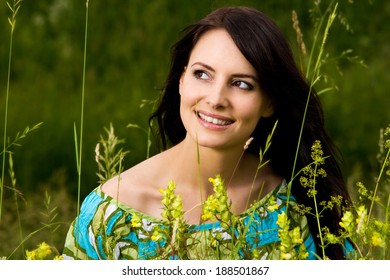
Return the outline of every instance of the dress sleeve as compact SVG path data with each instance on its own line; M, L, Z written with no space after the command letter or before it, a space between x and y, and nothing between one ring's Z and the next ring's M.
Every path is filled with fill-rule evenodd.
M72 223L67 234L64 247L63 254L63 259L80 259L87 260L110 259L131 259L136 258L136 245L137 241L136 234L132 232L131 221L131 214L125 212L119 207L109 200L102 197L94 191L85 198L80 211L80 213Z

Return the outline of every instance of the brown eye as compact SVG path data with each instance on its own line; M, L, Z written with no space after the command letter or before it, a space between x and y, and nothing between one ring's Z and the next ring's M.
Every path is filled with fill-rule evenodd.
M209 78L206 72L201 70L195 70L193 73L194 77L201 80L207 80Z
M250 83L240 80L236 80L232 82L232 85L239 88L243 90L247 90L248 91L253 89L254 87Z

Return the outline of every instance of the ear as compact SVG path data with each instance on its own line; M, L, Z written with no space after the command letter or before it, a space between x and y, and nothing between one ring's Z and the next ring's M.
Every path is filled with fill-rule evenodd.
M180 77L179 82L179 92L180 96L182 91L181 90L181 89L184 78L185 72L186 74L186 69L187 67L185 66L183 71Z
M274 108L272 102L269 100L268 100L266 105L264 106L266 106L263 111L262 116L263 117L268 117L272 116L274 112Z

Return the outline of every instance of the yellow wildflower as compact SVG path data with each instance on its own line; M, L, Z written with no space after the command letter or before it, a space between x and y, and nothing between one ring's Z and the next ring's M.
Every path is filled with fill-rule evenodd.
M217 212L218 206L218 200L212 195L211 194L203 204L203 211L202 218L204 221L211 220L213 217L215 220L215 216Z
M281 259L284 260L288 260L292 259L293 255L290 253L281 253Z
M339 241L337 237L335 237L337 236L329 232L326 232L325 235L325 239L331 244L337 244Z
M181 195L177 195L173 201L172 206L172 211L171 209L172 214L172 217L175 219L180 219L183 215L183 208L182 199Z
M371 242L373 246L382 247L384 248L386 244L384 239L382 235L378 232L374 231L372 236L371 238Z
M279 207L279 205L275 204L273 205L269 205L267 208L267 209L269 212L273 212L277 210Z
M341 220L343 221L339 222L339 225L343 228L349 233L352 233L353 229L353 215L351 211L348 211L344 212L343 216Z
M367 210L365 206L363 205L362 205L358 207L357 211L357 215L358 217L356 218L357 230L358 234L360 231L364 232L366 228L367 216Z
M301 244L299 248L298 259L304 260L308 258L309 254L306 249L306 246L303 244Z
M30 251L26 250L26 259L29 260L43 260L49 256L52 252L52 250L50 246L47 243L43 242L42 243L38 245L38 248L32 251Z
M212 217L211 213L209 212L205 213L203 213L202 216L202 220L207 221L211 219Z
M314 160L316 164L322 164L324 163L324 159L323 154L321 142L318 140L316 140L312 146L311 150L312 150L311 156L313 160Z
M131 220L131 224L133 228L138 228L142 226L142 222L140 218L137 214L133 213L135 214L132 214Z
M279 247L280 253L280 259L284 260L297 259L306 259L308 255L306 248L301 237L301 233L299 225L291 230L289 228L290 222L286 213L282 211L282 213L278 215L278 219L276 223L280 228L278 231L278 235L280 239L280 243ZM299 251L296 250L299 245Z
M301 238L300 229L299 227L295 227L294 229L289 232L291 238L293 243L296 244L301 244L303 243L303 239Z
M157 226L156 226L153 231L153 233L151 239L151 240L156 242L161 240L162 238L163 240L163 234L162 236L161 229Z
M216 248L218 246L219 242L216 238L210 238L209 243L210 241L210 245L214 248Z
M37 250L37 257L40 259L44 259L49 255L52 253L51 247L46 243L44 242L42 242L39 246Z
M26 250L26 259L29 260L35 260L37 259L36 252L35 250L31 251Z
M275 196L271 196L269 200L268 207L267 205L267 209L269 212L273 212L279 208L279 205L277 204Z
M172 221L172 219L178 219L183 216L184 212L182 210L182 205L181 196L175 194L176 184L171 180L168 184L167 188L165 189L166 190L160 189L160 191L163 195L162 204L164 207L163 211L161 215L162 217L168 221Z
M260 257L259 251L256 249L255 248L252 252L252 255L253 259L259 259Z
M209 180L213 185L214 194L210 195L207 199L203 204L203 212L202 219L207 220L216 219L220 221L223 228L228 229L232 223L232 219L234 219L233 215L230 210L231 206L231 201L228 199L225 187L224 182L220 175L218 175L214 178L209 178Z
M281 212L283 213L278 214L278 219L276 223L278 225L283 229L288 228L288 220L287 216L285 212Z

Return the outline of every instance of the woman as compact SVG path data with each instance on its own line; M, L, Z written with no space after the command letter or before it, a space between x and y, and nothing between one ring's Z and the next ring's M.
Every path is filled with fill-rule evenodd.
M244 7L229 7L216 10L185 30L184 36L173 46L172 63L159 105L149 121L156 121L163 151L131 168L94 190L84 201L80 215L70 227L64 250L64 258L98 259L111 258L133 259L170 258L288 258L280 245L280 227L279 214L287 212L292 227L298 226L300 239L306 254L300 255L309 259L321 258L344 259L344 251L341 245L328 245L323 255L320 241L317 220L310 215L302 215L298 210L298 204L314 209L314 201L295 175L304 167L312 163L311 148L317 139L321 142L324 155L330 155L321 166L327 172L327 176L316 181L317 201L330 201L332 197L342 196L343 204L350 200L337 161L337 154L324 128L323 113L317 95L312 91L295 64L288 43L281 32L271 19L255 9ZM203 221L205 200L214 192L209 180L219 174L224 181L232 212L238 217L237 223L245 227L243 240L237 237L240 233L233 231L218 221ZM174 238L155 234L167 227L160 218L162 214L161 194L159 190L173 181L176 186L175 193L181 196L184 214L185 226L177 224L173 231ZM326 227L333 233L338 233L340 217L340 207L336 206L331 210L324 211L321 220L321 227ZM186 233L185 254L172 245L179 227ZM276 123L271 145L262 159L258 158L260 149L264 150L268 138ZM299 137L307 99L310 94L309 102L300 142ZM298 252L300 247L296 245L293 251Z

